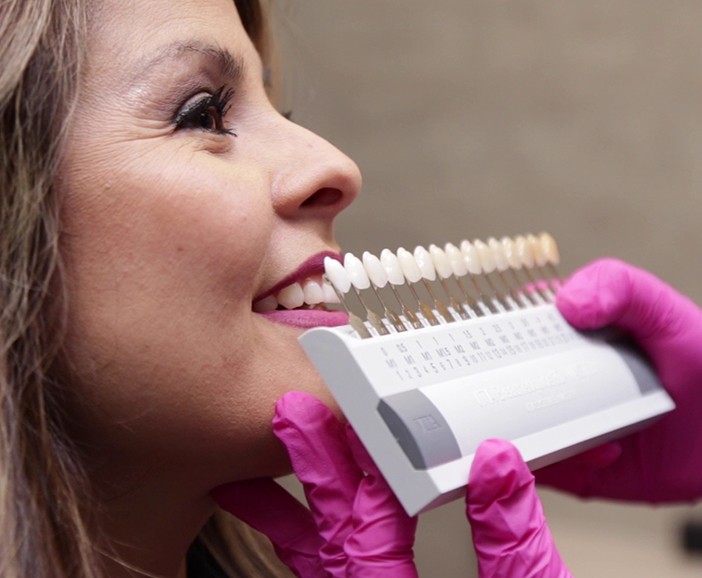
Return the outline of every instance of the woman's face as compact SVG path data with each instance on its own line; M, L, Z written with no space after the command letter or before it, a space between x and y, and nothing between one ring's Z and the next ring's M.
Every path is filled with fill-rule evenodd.
M204 488L233 479L279 473L287 466L281 449L269 430L274 401L286 390L308 390L329 401L329 394L296 341L308 326L345 324L344 315L303 308L290 311L256 312L276 305L270 298L292 284L320 278L322 256L338 249L332 234L332 219L358 195L361 177L354 163L322 139L282 117L267 99L261 60L241 25L233 0L106 0L93 17L81 96L70 126L70 140L58 185L62 195L63 249L69 293L67 356L76 401L72 407L82 441L104 460L103 468L112 474L130 469L190 476Z

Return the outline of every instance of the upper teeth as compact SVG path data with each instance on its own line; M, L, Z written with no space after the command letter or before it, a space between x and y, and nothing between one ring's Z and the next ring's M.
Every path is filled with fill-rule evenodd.
M305 278L302 282L296 282L281 289L276 295L272 295L256 302L253 307L254 311L259 312L263 312L275 310L279 306L289 309L293 309L301 307L306 304L309 305L316 305L320 303L338 303L339 301L331 285L322 279L321 276Z

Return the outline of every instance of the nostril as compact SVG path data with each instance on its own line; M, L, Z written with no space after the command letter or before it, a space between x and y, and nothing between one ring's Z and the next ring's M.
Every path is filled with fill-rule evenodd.
M322 188L310 196L302 203L302 207L316 206L317 207L324 207L337 204L343 196L343 194L341 190L334 188Z

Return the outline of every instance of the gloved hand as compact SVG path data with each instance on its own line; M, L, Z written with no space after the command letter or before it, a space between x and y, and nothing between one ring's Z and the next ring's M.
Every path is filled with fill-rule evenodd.
M597 261L575 273L563 286L557 295L557 306L567 320L578 329L596 329L611 325L632 336L652 362L663 384L677 405L676 409L647 428L607 445L535 472L537 481L578 495L650 502L674 502L694 500L702 496L702 312L699 307L651 274L616 260L606 259Z
M543 509L535 490L534 478L515 447L505 440L487 440L478 447L471 469L466 502L466 511L472 530L472 537L477 558L480 578L570 578L571 574L561 559L544 516Z
M325 405L308 393L290 392L277 401L273 427L274 433L286 447L295 473L302 483L310 511L271 479L263 479L232 483L216 488L212 494L218 505L269 537L282 561L301 578L356 577L370 578L391 576L395 578L417 578L417 573L413 561L413 546L417 520L406 514L350 427L342 425Z

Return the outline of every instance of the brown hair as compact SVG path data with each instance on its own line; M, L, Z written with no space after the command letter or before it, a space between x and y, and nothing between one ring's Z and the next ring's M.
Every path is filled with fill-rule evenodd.
M64 295L58 246L59 230L58 203L53 190L65 139L65 127L76 101L88 21L86 0L5 0L0 3L0 112L2 119L0 142L0 511L0 574L5 578L92 578L101 575L93 537L87 532L90 491L82 471L80 459L62 425L61 382L51 375L62 340ZM201 537L231 576L281 576L258 536L230 517L216 516L205 528ZM264 7L257 1L234 0L243 23L265 62L271 53Z

